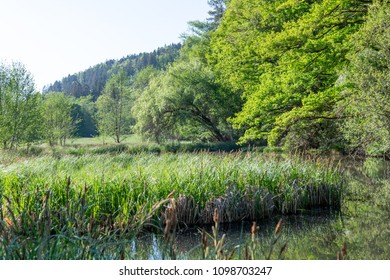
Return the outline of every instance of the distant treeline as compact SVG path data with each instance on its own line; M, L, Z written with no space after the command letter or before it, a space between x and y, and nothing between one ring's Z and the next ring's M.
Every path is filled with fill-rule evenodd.
M158 49L148 53L133 54L117 60L112 59L94 66L84 71L64 77L61 81L55 81L54 83L44 87L43 93L52 92L63 92L70 96L78 98L82 96L86 96L91 95L95 101L100 95L107 81L112 75L117 73L120 68L124 69L125 73L130 77L134 76L141 70L149 66L151 66L157 69L164 69L179 56L179 51L182 46L179 42L178 44L173 44L158 48Z

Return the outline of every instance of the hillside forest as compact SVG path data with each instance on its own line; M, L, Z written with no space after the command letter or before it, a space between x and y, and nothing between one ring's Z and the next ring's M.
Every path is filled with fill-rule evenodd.
M153 52L130 55L118 60L109 60L46 86L41 93L35 89L33 76L22 63L0 63L0 143L3 149L15 149L22 146L45 142L51 145L64 145L72 137L93 137L97 135L114 138L118 144L129 134L139 134L143 139L162 143L172 141L211 142L233 142L243 145L264 145L283 148L290 151L303 150L338 151L345 154L357 154L367 156L390 156L390 4L388 0L209 0L210 9L207 21L189 21L189 31L181 36L183 42L162 47Z

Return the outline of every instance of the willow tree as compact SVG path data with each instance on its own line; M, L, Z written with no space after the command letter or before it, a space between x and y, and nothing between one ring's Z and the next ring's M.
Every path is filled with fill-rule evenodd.
M137 122L136 127L139 132L147 136L154 135L154 138L159 141L164 138L178 138L191 140L214 141L225 141L232 140L233 136L231 126L226 120L238 110L240 102L239 97L219 84L213 71L199 59L194 58L190 60L180 60L171 65L166 72L152 76L148 85L138 98L133 108L133 112Z

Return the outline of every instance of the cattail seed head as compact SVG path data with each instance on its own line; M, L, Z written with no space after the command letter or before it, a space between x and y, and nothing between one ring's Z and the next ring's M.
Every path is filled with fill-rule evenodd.
M202 246L205 251L208 246L208 240L207 235L205 230L203 228L202 232L202 236L201 234L202 238Z
M256 222L253 222L251 229L252 242L254 242L255 238L255 237L257 233L258 228Z
M220 218L219 212L218 208L216 208L214 209L213 220L215 224L218 224L220 220Z
M278 235L280 233L282 224L282 219L280 219L275 229L275 235Z

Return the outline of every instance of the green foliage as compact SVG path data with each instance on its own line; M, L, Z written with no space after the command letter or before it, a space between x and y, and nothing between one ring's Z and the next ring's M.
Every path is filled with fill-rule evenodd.
M207 13L211 16L208 18L208 22L211 30L216 30L218 27L226 10L227 6L230 1L231 0L208 0L208 3L211 8L211 10Z
M100 96L108 80L122 68L128 76L132 77L136 76L138 72L147 67L151 66L158 69L164 69L178 57L181 44L172 44L161 48L149 53L143 53L130 55L118 60L109 60L94 66L84 71L65 77L60 81L56 81L51 85L45 88L44 92L56 91L60 92L64 92L68 95L78 98L82 96L92 95L94 102Z
M147 139L151 139L159 143L167 138L171 138L172 132L174 125L168 116L164 116L164 111L165 102L161 93L163 86L163 80L162 82L163 75L157 72L147 70L144 72L140 72L139 78L134 82L137 86L136 91L137 98L132 109L132 114L135 119L136 123L134 127L135 132Z
M136 119L136 130L147 137L152 137L158 142L164 138L176 139L225 141L233 138L230 127L225 120L238 110L239 99L226 88L221 87L216 81L215 77L211 69L196 59L175 62L166 72L159 75L152 75L149 85L145 89L139 96L133 109L134 115Z
M105 87L102 95L98 99L96 103L97 105L97 122L100 135L113 137L117 143L120 143L125 135L130 133L131 126L133 123L130 113L132 100L131 99L129 84L129 79L122 68L118 73L110 78Z
M226 10L229 0L208 0L208 3L211 9L209 12L210 17L205 21L191 21L188 23L190 32L182 35L182 37L184 40L184 45L181 51L181 58L190 59L196 58L201 60L205 63L207 63L206 55L210 55L211 50L210 45L210 39L213 31L217 29Z
M219 28L212 38L213 61L218 72L234 89L243 91L244 107L232 120L235 128L246 130L241 142L262 138L268 139L270 144L275 145L288 138L290 147L301 148L317 148L323 145L332 145L333 143L324 143L323 139L338 141L334 136L336 127L332 122L336 117L332 111L339 97L339 91L336 86L339 71L345 64L350 36L356 32L363 20L367 4L360 1L331 0L319 1L236 1L232 0Z
M78 120L76 125L75 132L75 136L82 137L93 137L98 134L96 120L95 121L96 109L96 105L93 101L91 95L87 96L83 96L74 100L72 106L72 116L73 120Z
M348 144L348 147L351 152L360 153L368 155L379 155L390 154L390 54L389 50L390 42L390 6L389 1L377 1L370 9L368 17L365 23L353 39L353 46L348 55L350 61L350 65L344 72L342 81L346 88L343 93L344 97L337 108L338 111L345 119L341 126L341 130Z
M62 146L66 144L66 140L72 136L74 132L77 120L72 119L72 99L61 92L51 92L44 95L44 98L42 106L44 123L44 136L51 146L60 143Z
M122 141L123 135L136 132L143 137L158 142L167 141L219 142L239 140L238 144L265 144L291 151L316 149L320 151L338 150L342 152L355 152L366 155L388 155L390 150L389 113L389 25L389 0L310 0L247 0L209 0L210 18L204 21L193 21L189 23L190 32L183 35L183 44L166 46L151 53L143 53L105 62L55 83L48 88L76 97L72 107L72 118L77 121L76 134L85 137L96 135L97 131L103 136L112 136L118 144ZM13 119L12 114L2 113L3 146L9 145L11 140L18 138L35 139L34 129L25 129L24 136L11 136L11 125L6 125L6 115ZM10 98L4 97L3 104L10 104Z
M0 66L0 141L4 148L14 148L18 145L26 143L30 144L40 138L41 126L41 120L40 103L41 99L39 94L35 91L33 79L31 75L21 63L15 63L8 65L1 63Z
M281 160L274 157L254 153L250 154L239 153L225 154L198 153L194 154L184 153L173 154L167 153L161 155L142 153L135 154L119 153L127 147L119 144L114 151L114 145L108 154L91 154L79 157L66 155L59 159L51 156L43 156L26 161L13 163L1 169L1 194L22 203L38 186L41 194L51 189L56 202L51 205L52 209L60 209L66 205L66 178L70 175L72 183L70 190L71 201L76 201L81 191L87 186L86 203L85 211L90 214L94 213L97 221L106 215L112 215L111 223L115 221L117 217L130 219L145 207L151 210L153 206L163 200L174 190L177 204L184 201L183 197L194 201L193 207L198 209L197 216L186 224L207 224L211 222L214 208L219 208L221 215L221 223L237 221L246 218L251 220L269 216L273 213L295 213L299 210L321 205L332 205L336 208L340 206L340 197L345 181L338 169L328 164L308 161L297 158L288 158ZM234 208L233 205L242 205L243 208ZM183 219L189 218L183 212ZM183 209L183 211L190 211L195 209Z

